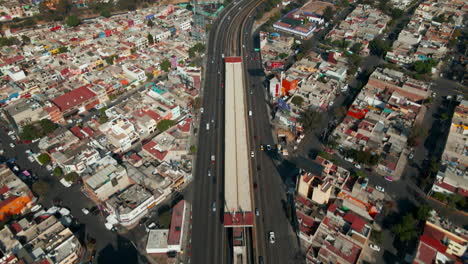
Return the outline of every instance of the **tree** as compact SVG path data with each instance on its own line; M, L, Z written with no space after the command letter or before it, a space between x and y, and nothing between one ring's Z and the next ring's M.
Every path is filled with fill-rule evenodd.
M355 43L350 47L350 51L354 53L360 53L360 52L362 49L362 43L357 42Z
M148 34L148 37L147 35L149 45L153 45L154 43L154 39L152 35L153 34Z
M319 125L322 120L322 114L316 111L312 110L308 110L303 112L302 112L299 118L299 120L302 124L305 130L311 130L315 128Z
M105 60L108 65L113 65L113 64L115 57L113 56L108 56L110 57L106 57Z
M190 146L190 152L193 154L195 154L197 150L197 147L195 145L191 145L193 146Z
M380 39L374 39L369 42L369 46L370 52L371 54L376 56L383 57L386 53L386 52L390 50L390 48L388 44L384 41Z
M48 154L44 153L43 153L41 154L37 157L37 158L39 162L43 165L44 165L48 164L51 160L50 156Z
M57 177L61 177L63 173L62 169L59 167L55 167L57 168L54 168L53 172L53 176Z
M34 183L33 182L32 188L33 192L34 192L40 196L46 194L49 190L49 184L47 182L40 180Z
M22 127L22 129L20 134L20 138L23 140L33 140L41 137L41 136L39 132L32 123Z
M297 106L301 106L303 103L304 99L300 96L295 96L291 99L291 103Z
M59 52L59 53L63 53L68 52L68 47L66 46L62 46L58 48Z
M154 74L151 72L147 72L146 75L147 79L151 81L154 77Z
M285 53L281 53L278 55L280 59L284 59L289 56L288 55L288 54Z
M41 120L40 121L40 125L42 129L42 131L46 134L50 133L54 131L58 128L58 125L51 121L52 120L47 119L43 119Z
M0 47L6 46L10 46L19 44L20 42L17 38L13 37L7 38L9 37L0 37Z
M66 25L69 27L74 27L80 24L81 22L79 18L75 15L69 15L71 16L67 17L66 21Z
M147 26L150 27L150 28L154 26L154 23L150 18L147 23Z
M112 17L110 16L112 15L110 10L109 9L105 9L101 11L100 14L102 16L106 18Z
M418 146L422 139L426 137L427 137L428 133L426 129L422 125L418 124L415 124L412 128L409 135L408 139L408 143L410 147Z
M198 98L197 96L194 100L193 107L196 109L198 109L202 106L202 102L201 97L198 96Z
M170 64L169 60L166 59L162 61L160 65L160 67L163 71L168 72L169 72L170 66L171 68L171 62Z
M406 214L398 224L394 226L393 231L398 237L400 241L404 242L409 241L417 236L417 233L415 225L415 220L411 214Z
M176 124L176 122L172 120L161 120L157 125L157 129L162 132L168 129L174 125Z
M432 208L425 204L422 204L418 209L416 215L416 219L418 219L420 221L424 221L428 219L430 215Z
M331 21L334 15L334 11L332 7L331 6L327 6L324 10L322 15L326 22L327 22Z
M80 179L79 175L75 172L71 172L71 173L66 174L64 178L65 180L69 182L74 183L78 182L79 178Z
M190 11L194 10L193 9L193 6L189 3L188 5L187 3L186 9Z
M428 59L430 60L422 61L417 61L412 64L412 69L416 71L417 73L422 74L426 74L431 72L433 67L437 65L437 61L436 61L432 59Z
M22 34L21 39L24 45L25 44L30 44L31 42L30 38L28 36L24 35L23 36Z

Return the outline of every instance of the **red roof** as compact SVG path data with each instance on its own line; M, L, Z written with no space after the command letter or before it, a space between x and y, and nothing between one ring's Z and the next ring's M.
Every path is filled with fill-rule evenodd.
M70 128L70 130L74 135L80 139L84 139L87 137L81 132L81 128L77 126L73 126L75 127Z
M13 231L15 234L18 233L23 230L20 224L16 222L12 223L10 227L14 230Z
M185 120L178 124L178 128L183 132L189 132L190 130L191 118L186 118Z
M155 147L157 144L157 143L153 141L149 141L148 143L143 146L143 149L147 151L149 153L154 157L160 161L163 161L165 157L168 153L168 151L164 151L162 152L156 149Z
M176 204L173 208L171 222L169 233L168 241L168 245L178 245L182 242L180 241L181 237L181 233L183 225L183 217L185 206L184 200L181 200L180 202Z
M243 212L245 213L239 212L237 212L233 214L229 213L225 213L224 216L224 227L243 226L253 226L253 221L254 217L252 212Z
M349 212L344 216L344 220L350 223L351 223L351 228L357 231L358 232L362 232L362 230L365 225L365 221L363 220L358 216L353 213Z
M0 195L2 195L9 191L9 187L5 185L1 188L0 189Z
M226 63L233 63L242 62L242 58L240 57L226 57L225 60Z
M457 193L465 197L468 197L468 190L462 188L458 188L457 191Z
M435 182L435 185L446 190L454 193L455 191L456 193L456 187L451 185L444 182Z
M62 112L72 108L80 105L84 102L94 97L96 97L96 94L87 88L87 86L82 86L71 91L52 100L53 103L59 107Z

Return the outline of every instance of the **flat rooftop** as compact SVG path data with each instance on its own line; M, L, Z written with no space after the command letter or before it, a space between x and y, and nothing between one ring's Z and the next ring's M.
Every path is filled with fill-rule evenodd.
M113 196L107 201L111 206L117 209L120 214L126 214L130 212L143 203L149 199L152 195L151 193L141 186L137 184L134 184L126 189L120 193Z
M232 214L236 212L251 212L252 210L250 185L249 160L250 159L247 138L246 116L245 103L245 90L243 80L243 72L242 59L239 57L227 57L225 60L226 74L225 78L226 82L225 89L225 180L225 212Z

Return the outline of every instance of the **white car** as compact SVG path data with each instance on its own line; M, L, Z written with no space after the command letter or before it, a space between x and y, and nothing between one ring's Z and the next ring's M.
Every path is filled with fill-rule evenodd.
M361 169L362 168L361 165L357 164L354 164L354 167L358 169Z
M374 244L369 244L369 247L373 250L379 252L380 251L380 247Z
M9 145L12 149L13 147L14 149L15 145L14 143L10 143Z
M252 112L253 111L249 110L249 116L252 116Z
M376 189L377 190L383 193L384 192L384 188L381 186L377 186L375 187Z
M272 231L270 231L269 234L269 240L270 244L274 244L275 242L275 233Z
M210 128L210 124L208 122L206 125L206 130L209 130Z
M89 214L89 210L85 208L83 208L80 210L84 213L82 214L88 215Z
M204 112L204 108L202 108L204 107L200 108L200 113L203 113Z
M211 177L211 173L212 172L208 171L208 177Z
M216 212L216 202L213 202L212 205L212 211L215 212Z
M251 158L254 158L254 151L251 151Z
M27 157L30 162L33 163L35 160L33 156L29 156Z
M53 167L51 165L47 165L46 168L49 172L53 170Z

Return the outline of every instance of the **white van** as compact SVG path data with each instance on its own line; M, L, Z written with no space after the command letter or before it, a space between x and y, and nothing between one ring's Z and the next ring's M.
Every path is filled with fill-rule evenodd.
M249 116L252 116L252 112L253 111L249 110Z

